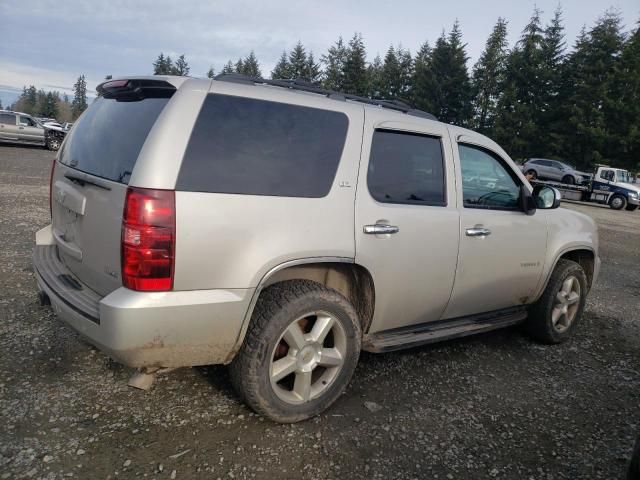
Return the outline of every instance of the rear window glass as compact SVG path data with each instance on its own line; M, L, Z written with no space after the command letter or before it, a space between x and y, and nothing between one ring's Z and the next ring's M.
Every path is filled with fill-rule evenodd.
M127 184L138 156L148 134L169 98L148 98L137 101L120 101L99 97L84 113L71 131L60 155L61 163L78 170L100 177L114 181Z
M16 123L16 119L15 115L11 114L0 114L0 124L13 125L17 124Z
M395 203L442 206L446 205L444 171L444 162L441 142L440 138L429 136L397 131L383 130L375 130L373 137L368 172L368 187L373 198L382 203Z
M344 146L348 125L348 117L343 113L268 101L223 95L209 95L206 99L198 118L183 160L176 187L179 190L239 194L317 198L327 195L332 185Z

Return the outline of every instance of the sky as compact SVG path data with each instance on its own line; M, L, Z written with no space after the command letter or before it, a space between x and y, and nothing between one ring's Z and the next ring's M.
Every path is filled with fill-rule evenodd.
M379 53L383 56L390 44L400 44L414 53L425 40L432 45L444 29L448 32L457 18L460 24L469 57L469 69L477 60L498 17L507 19L510 45L515 43L536 6L542 11L543 24L550 19L559 4L562 8L568 48L572 45L583 24L588 28L608 9L614 8L621 14L626 30L634 29L640 17L640 2L636 0L514 0L490 1L458 0L449 2L420 0L394 1L300 0L294 1L222 0L218 1L164 0L0 0L0 16L3 26L3 39L0 43L0 98L4 104L10 103L26 84L70 94L78 75L85 74L89 92L108 75L152 74L152 63L160 52L176 57L184 52L190 65L192 76L204 76L211 65L217 73L229 59L236 60L254 50L264 75L268 76L283 50L290 50L299 40L319 58L341 35L346 41L356 32L363 34L369 60Z

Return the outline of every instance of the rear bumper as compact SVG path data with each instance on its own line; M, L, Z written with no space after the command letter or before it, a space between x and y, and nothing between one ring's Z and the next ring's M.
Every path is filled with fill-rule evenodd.
M92 343L118 361L132 367L174 367L226 363L230 362L236 351L242 326L254 289L205 290L161 292L137 292L122 287L103 297L90 290L75 278L59 259L56 245L37 245L34 250L33 261L38 287L48 296L53 309L59 317Z

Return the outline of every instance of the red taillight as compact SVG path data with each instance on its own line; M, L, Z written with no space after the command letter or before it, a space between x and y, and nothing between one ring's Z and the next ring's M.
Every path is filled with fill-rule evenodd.
M55 168L56 162L56 160L54 159L51 166L50 175L49 187L50 187L49 195L50 215L52 219L52 185Z
M170 190L159 190L130 187L127 190L123 215L121 259L123 285L128 288L140 291L167 291L173 288L175 244L175 192Z

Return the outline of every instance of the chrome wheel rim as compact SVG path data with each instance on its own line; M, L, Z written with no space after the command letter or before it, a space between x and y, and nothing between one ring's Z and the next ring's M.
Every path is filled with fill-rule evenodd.
M50 140L49 144L51 149L54 150L60 149L59 148L60 144L59 140L55 139L54 140Z
M333 315L323 311L315 311L304 315L289 324L284 330L271 353L269 370L270 382L274 392L281 400L290 404L302 404L318 398L330 387L342 369L347 351L347 337L343 326Z
M581 295L581 288L578 279L574 276L569 276L562 284L556 296L551 316L552 324L555 330L559 333L565 332L571 325L575 319L579 307Z
M621 198L620 197L616 197L612 199L612 206L616 208L620 208L622 206L623 202Z

